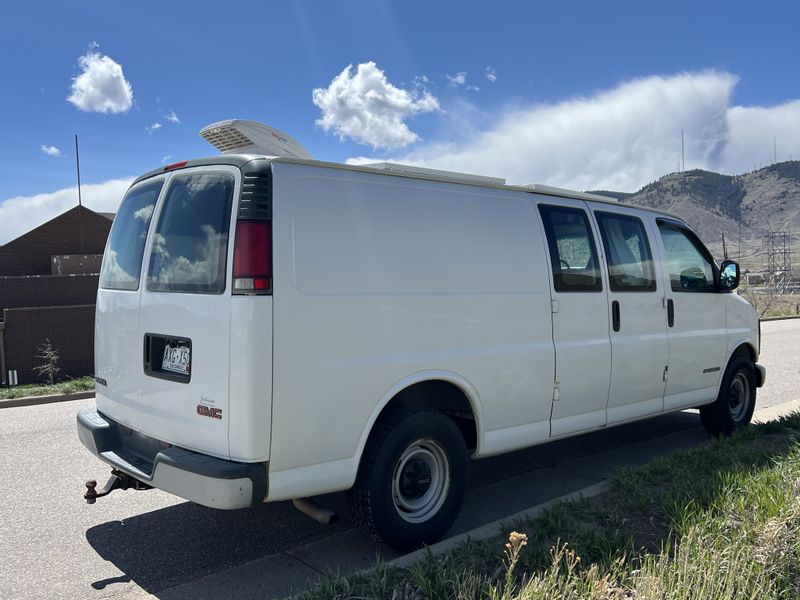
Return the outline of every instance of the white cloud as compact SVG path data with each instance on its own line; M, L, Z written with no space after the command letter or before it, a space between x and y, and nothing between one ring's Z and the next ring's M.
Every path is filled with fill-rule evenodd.
M175 111L171 110L168 114L166 114L164 118L168 121L177 124L181 123L181 121L177 114L176 115Z
M61 150L55 146L47 145L41 145L40 148L41 151L49 156L58 157L62 156Z
M31 196L17 196L0 201L0 244L4 244L77 205L77 187L71 187L48 193L44 193ZM111 179L101 184L86 184L81 187L83 204L93 210L100 212L115 212L125 192L134 178Z
M123 113L129 111L133 103L133 94L131 85L125 78L121 65L109 57L96 52L97 45L93 44L87 53L79 58L78 62L82 72L72 80L71 93L67 100L80 110L86 112L113 113Z
M162 128L162 124L158 122L154 122L154 123L146 127L145 129L148 134L151 134L161 128Z
M466 85L465 89L469 91L473 91L477 92L480 91L480 87L475 85L467 84L469 85Z
M497 78L496 77L496 73L495 69L491 66L487 66L485 70L485 76L490 82L495 83Z
M162 163L166 163L167 162L171 159L174 158L174 155L170 154L165 156L162 158Z
M776 148L778 162L800 157L800 100L795 100L773 107L732 107L728 112L728 125L729 133L726 145L722 153L721 163L729 171L735 173L751 170L755 167L773 162L773 143Z
M385 149L403 148L420 139L416 133L410 130L405 121L415 115L439 110L438 100L426 90L409 91L396 87L389 82L384 72L373 62L358 64L355 70L349 65L333 79L328 87L314 89L312 93L313 102L322 112L322 116L315 123L325 131L332 131L341 139L348 138L365 145Z
M402 163L502 177L513 183L540 183L579 189L610 189L632 192L665 174L678 170L681 148L680 130L683 126L686 133L686 169L703 168L734 174L771 162L773 132L777 133L779 161L800 156L800 100L769 108L732 106L731 99L738 77L726 72L707 71L637 79L591 96L556 103L512 107L497 111L499 115L494 122L458 141L430 142L417 147L410 153L388 159ZM350 162L365 162L370 159L360 158Z
M458 72L456 75L452 76L448 74L445 76L448 81L448 87L454 88L465 84L466 82L467 72Z

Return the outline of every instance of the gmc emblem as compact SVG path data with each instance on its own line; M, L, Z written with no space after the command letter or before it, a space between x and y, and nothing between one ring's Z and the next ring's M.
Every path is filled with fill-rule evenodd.
M222 419L222 409L218 408L213 408L202 404L198 404L196 411L198 415L218 419Z

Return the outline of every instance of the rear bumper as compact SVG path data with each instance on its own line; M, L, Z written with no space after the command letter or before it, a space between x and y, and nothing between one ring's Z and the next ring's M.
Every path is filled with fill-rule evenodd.
M763 365L756 363L755 366L755 370L756 386L760 388L764 385L766 378L766 369Z
M85 447L96 456L113 467L152 487L158 488L199 504L218 509L237 509L261 504L267 496L267 463L242 463L220 459L167 444L123 426L93 408L80 410L77 416L77 428L79 438Z

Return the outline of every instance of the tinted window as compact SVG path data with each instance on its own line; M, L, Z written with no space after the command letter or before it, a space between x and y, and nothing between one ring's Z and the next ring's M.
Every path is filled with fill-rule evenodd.
M659 229L663 241L668 262L672 290L678 292L711 292L715 291L714 269L706 251L694 235L684 229L660 222Z
M225 286L226 256L234 178L226 174L202 174L176 175L170 183L159 218L153 241L147 283L147 290L200 293L223 293Z
M540 205L539 209L543 220L551 259L555 290L561 292L602 291L596 250L587 215L583 210L572 208Z
M644 226L641 220L635 217L611 213L595 212L605 250L607 264L609 269L609 279L610 289L614 291L653 291L657 289L651 252Z
M163 179L152 183L139 186L129 192L123 200L113 223L103 261L100 278L100 287L105 289L138 290L144 247L148 229L158 196L163 184Z

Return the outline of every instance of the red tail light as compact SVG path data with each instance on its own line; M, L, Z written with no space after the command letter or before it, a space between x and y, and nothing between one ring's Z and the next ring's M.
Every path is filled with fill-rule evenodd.
M251 221L244 220L237 221L234 248L233 271L233 293L270 293L272 289L272 234L270 221Z

